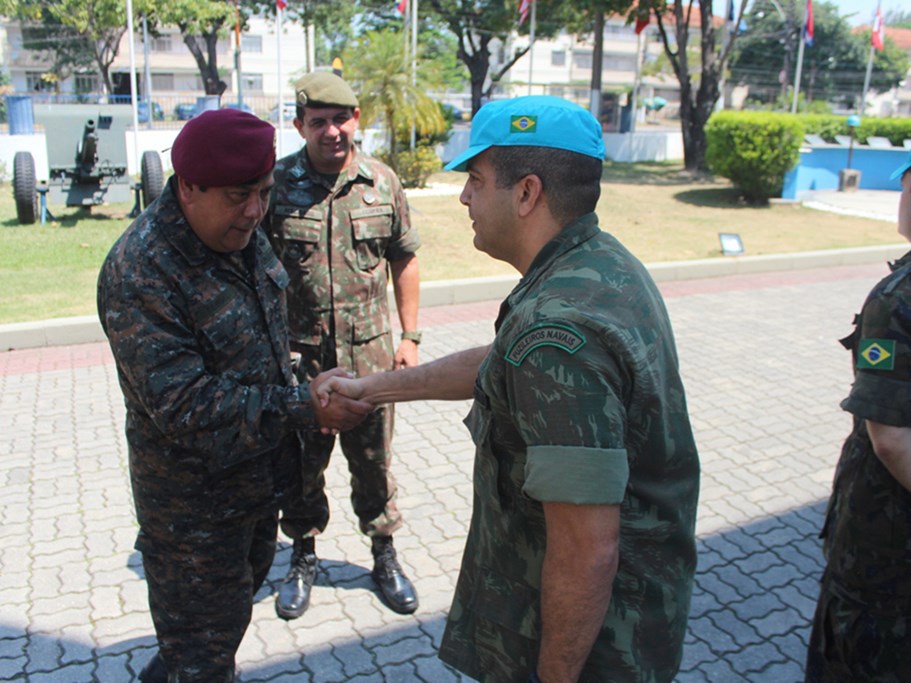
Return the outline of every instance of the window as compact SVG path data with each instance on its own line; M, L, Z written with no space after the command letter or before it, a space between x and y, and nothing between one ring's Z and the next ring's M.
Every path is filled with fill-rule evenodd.
M153 52L172 52L172 35L162 35L157 37L153 37L151 40L150 47Z
M43 76L42 72L30 72L26 71L26 87L28 91L37 92L43 91L45 88L45 82L42 77Z
M592 53L584 51L577 51L573 53L573 63L576 68L587 69L592 69L593 60Z
M245 93L263 93L263 78L262 74L253 74L243 73L243 87Z
M241 51L249 53L262 53L263 49L263 45L262 36L256 35L242 34L241 39Z
M100 91L99 82L98 78L96 74L76 74L74 80L75 92L79 94L96 92Z
M162 73L160 74L152 74L151 78L152 88L153 91L170 91L174 90L174 75L171 73Z
M566 60L566 50L553 50L551 54L551 65L556 67L560 67L565 66Z

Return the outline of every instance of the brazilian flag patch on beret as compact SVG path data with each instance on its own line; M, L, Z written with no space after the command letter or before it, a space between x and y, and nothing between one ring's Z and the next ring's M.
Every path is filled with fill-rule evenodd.
M565 325L548 323L535 326L521 334L511 345L506 353L506 361L518 367L532 351L542 346L552 346L574 355L587 342L582 334L570 327Z
M522 116L511 116L511 126L512 132L525 133L529 133L536 132L537 117L524 115Z
M856 365L857 369L891 370L894 369L895 354L895 344L894 340L877 339L871 338L861 340Z

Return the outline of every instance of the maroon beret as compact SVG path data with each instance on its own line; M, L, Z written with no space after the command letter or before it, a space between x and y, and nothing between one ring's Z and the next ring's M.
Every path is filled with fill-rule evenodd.
M244 184L256 180L271 171L275 162L275 128L269 123L241 110L231 109L207 110L188 121L177 136L171 149L171 160L175 173L189 183L209 187L219 187Z

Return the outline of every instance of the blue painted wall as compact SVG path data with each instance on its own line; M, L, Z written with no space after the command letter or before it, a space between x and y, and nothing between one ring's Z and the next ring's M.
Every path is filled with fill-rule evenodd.
M801 147L800 159L797 166L785 176L782 197L788 199L797 199L802 192L813 190L837 190L839 183L839 171L848 167L848 147L836 145ZM901 191L900 181L888 179L893 171L909 158L909 150L901 148L884 149L855 145L852 153L851 168L861 171L860 189Z

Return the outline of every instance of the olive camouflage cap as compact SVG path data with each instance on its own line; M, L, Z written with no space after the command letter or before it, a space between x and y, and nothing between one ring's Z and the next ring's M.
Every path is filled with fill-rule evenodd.
M350 85L340 77L331 72L321 71L307 74L295 83L296 103L302 106L313 106L358 107L358 100Z

